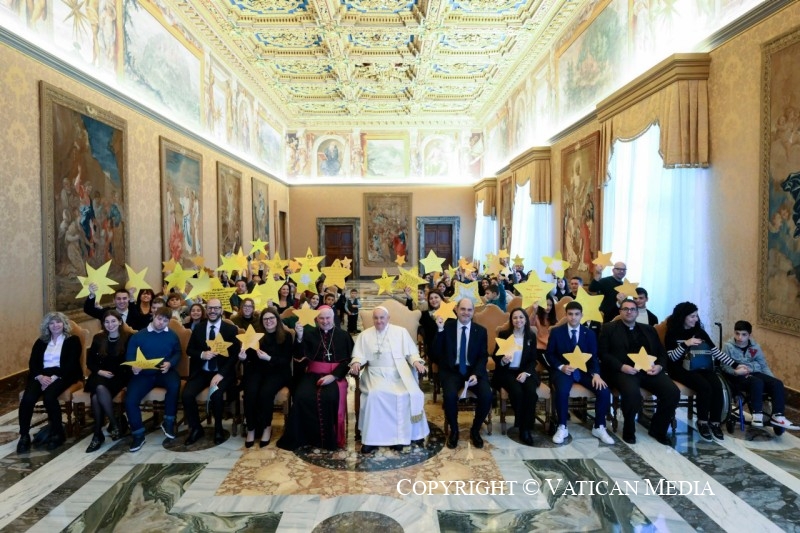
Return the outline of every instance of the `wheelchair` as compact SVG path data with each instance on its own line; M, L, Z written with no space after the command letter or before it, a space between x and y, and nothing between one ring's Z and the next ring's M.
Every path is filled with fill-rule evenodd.
M723 391L726 397L724 404L730 406L725 422L726 428L729 434L733 434L737 423L741 431L745 431L748 423L745 418L745 405L750 409L750 399L746 391L740 389L735 383L718 373L718 375L723 383ZM765 407L770 406L768 413L766 407L764 413L765 427L756 429L768 430L772 407L771 397L765 394L764 399ZM785 428L772 426L775 436L781 436L786 430Z

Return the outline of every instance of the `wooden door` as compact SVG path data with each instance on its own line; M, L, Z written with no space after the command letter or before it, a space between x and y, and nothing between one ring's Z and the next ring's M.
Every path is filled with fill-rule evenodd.
M353 258L353 225L325 225L324 241L325 259L325 266L330 266L335 259L341 259L345 257Z
M426 224L424 227L425 236L424 245L424 251L420 255L421 258L426 257L431 249L436 255L441 258L445 258L442 268L446 268L450 265L453 265L453 228L452 224Z

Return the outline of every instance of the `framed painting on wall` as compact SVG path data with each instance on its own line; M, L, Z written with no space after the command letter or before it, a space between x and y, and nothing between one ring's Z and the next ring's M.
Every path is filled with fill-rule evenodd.
M73 318L82 313L83 301L74 298L82 288L77 276L87 276L86 263L95 269L111 261L107 276L121 283L127 279L125 264L128 260L127 179L127 125L125 120L44 82L40 82L43 253L44 257L44 311L61 311Z
M396 266L395 259L400 255L406 256L406 264L415 263L411 260L410 247L411 237L410 233L412 198L412 193L364 193L364 219L366 223L364 265L380 267L389 266Z
M261 240L268 243L270 239L269 201L268 192L268 185L252 176L252 202L253 236L253 240ZM265 249L269 251L269 245Z
M235 254L242 245L242 212L241 191L242 173L218 161L217 166L217 211L219 255Z
M409 174L409 142L407 137L394 134L372 134L362 133L363 159L363 177L403 177Z
M562 206L563 256L565 260L571 263L572 269L582 272L588 272L599 248L601 231L600 200L600 191L598 187L599 149L600 133L596 132L562 150L561 157Z
M202 255L202 155L163 137L160 137L160 148L163 256L165 260L171 259L185 267L194 267L192 258Z
M800 336L800 305L797 298L800 293L800 167L798 155L797 129L800 122L800 71L796 68L800 61L800 29L762 45L762 111L760 233L758 300L758 323L763 326Z

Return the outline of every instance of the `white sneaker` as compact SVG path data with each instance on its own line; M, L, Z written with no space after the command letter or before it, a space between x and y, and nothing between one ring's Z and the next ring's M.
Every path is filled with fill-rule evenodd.
M751 426L754 427L763 427L763 413L756 413L752 414Z
M787 430L800 430L800 426L794 425L782 415L773 415L770 420L770 424L774 426L783 428Z
M592 436L596 437L603 443L611 445L615 444L614 440L607 432L605 426L600 426L600 427L592 429Z
M558 444L562 444L569 435L569 433L565 425L559 425L555 434L552 439L553 443Z

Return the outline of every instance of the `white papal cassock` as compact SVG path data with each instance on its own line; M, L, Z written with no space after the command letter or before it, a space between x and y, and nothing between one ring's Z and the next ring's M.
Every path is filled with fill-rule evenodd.
M359 419L363 445L377 446L408 445L411 441L425 438L430 433L424 410L424 395L419 387L412 365L417 361L421 361L417 347L406 329L389 323L383 333L372 327L362 332L356 340L351 363L369 364L361 373L360 384L362 395Z

